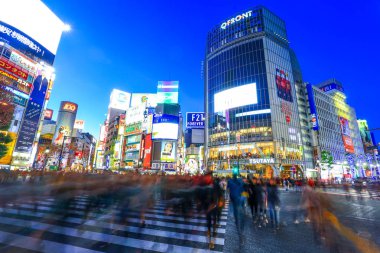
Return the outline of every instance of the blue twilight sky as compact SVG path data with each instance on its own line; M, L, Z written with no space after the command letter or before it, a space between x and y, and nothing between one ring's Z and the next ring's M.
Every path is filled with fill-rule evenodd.
M111 90L116 88L131 92L156 92L157 80L180 80L180 101L183 111L203 111L203 83L201 62L204 56L207 32L215 25L229 18L238 12L257 5L264 5L286 21L291 46L295 49L303 71L304 80L316 84L329 78L334 77L342 82L345 88L349 103L356 108L358 118L367 118L370 128L380 127L379 107L380 79L380 52L379 48L380 30L380 0L352 1L333 1L329 0L311 1L290 1L267 0L257 1L235 0L84 0L43 0L65 23L71 24L72 31L63 34L56 58L55 65L57 77L48 108L54 109L56 118L60 101L67 100L79 103L79 109L77 118L85 120L85 129L98 137L100 124L104 121ZM380 141L379 133L376 140Z

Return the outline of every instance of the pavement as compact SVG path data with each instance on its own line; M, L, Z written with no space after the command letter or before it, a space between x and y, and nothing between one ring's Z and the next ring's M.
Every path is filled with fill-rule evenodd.
M5 208L0 208L0 252L19 253L52 252L56 253L77 252L93 253L98 252L126 252L130 253L155 252L174 252L195 253L218 252L232 253L243 252L345 252L360 252L352 241L372 241L378 248L369 252L379 252L380 242L380 235L378 229L380 225L380 201L369 196L364 192L351 191L349 196L346 192L329 190L321 193L326 195L334 206L333 212L337 217L339 222L355 235L355 240L348 239L341 233L330 227L325 236L334 240L315 240L312 224L304 222L304 218L298 207L300 202L301 193L293 191L280 191L281 205L280 217L282 222L279 230L274 230L269 225L260 228L255 224L247 211L245 218L244 238L240 242L236 229L230 206L226 205L223 211L221 225L218 229L213 252L208 249L208 239L206 235L206 220L203 215L195 214L185 218L175 213L167 214L164 209L164 202L159 202L146 212L145 226L140 226L140 214L136 212L128 212L128 224L113 223L114 209L91 213L88 218L84 219L84 205L88 200L86 196L78 196L75 203L69 208L68 217L64 220L56 215L59 210L54 199L44 199L39 201L36 210L33 203L28 202L16 205L9 205ZM295 216L300 220L299 224L294 223ZM326 242L334 242L333 246L328 247ZM45 219L49 215L49 220Z
M266 252L308 252L312 253L329 252L360 252L356 247L352 240L347 239L342 233L336 231L333 227L328 227L325 240L315 240L313 230L312 224L306 223L304 218L298 208L300 201L301 193L293 191L280 191L281 204L280 217L282 224L280 230L274 230L269 224L265 227L257 227L248 213L245 217L245 223L243 240L240 244L235 225L233 216L231 211L229 212L224 250L225 253ZM378 229L380 226L380 201L369 197L366 192L359 194L353 190L349 195L341 191L329 190L325 192L321 190L330 200L333 206L333 212L337 217L339 222L356 236L356 241L371 241L377 246L376 250L366 252L380 252L380 232ZM294 223L295 217L298 217L299 224ZM329 242L334 244L329 247Z

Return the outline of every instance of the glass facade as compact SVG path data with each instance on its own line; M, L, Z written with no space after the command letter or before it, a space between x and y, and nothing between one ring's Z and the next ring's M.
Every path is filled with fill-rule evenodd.
M205 105L207 114L206 127L207 165L209 169L218 170L225 170L237 166L241 169L257 171L261 168L269 167L273 175L292 167L295 172L300 168L301 174L304 163L304 156L302 146L302 136L292 68L290 50L287 39L285 23L273 13L262 7L256 7L236 15L221 24L214 27L208 35L205 65ZM236 93L237 89L252 85L256 91L248 94Z

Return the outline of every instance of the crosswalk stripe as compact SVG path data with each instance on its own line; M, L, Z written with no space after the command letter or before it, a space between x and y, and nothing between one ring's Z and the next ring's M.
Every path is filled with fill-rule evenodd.
M144 216L146 217L160 219L189 222L206 224L208 220L202 219L185 218L181 217L175 217L167 215L153 214L149 213L145 213ZM40 205L35 208L38 210L51 211L55 210L53 206L44 206ZM71 213L79 215L84 215L85 213L84 211L74 210L68 210L69 213ZM28 208L33 209L36 207L32 204L20 204L19 206L23 208ZM140 215L140 212L130 211L127 213L138 215ZM226 225L227 223L226 221L222 221L221 220L220 225Z
M152 208L147 208L144 216L145 227L141 227L140 211L127 210L126 217L127 225L114 222L115 214L115 205L110 206L106 209L106 213L90 211L84 220L86 204L90 201L88 195L75 199L68 209L63 210L61 206L57 205L60 201L53 198L47 198L34 202L29 202L22 204L12 204L0 209L0 232L7 235L14 241L25 238L39 243L39 239L13 231L14 227L23 227L38 231L44 231L52 234L41 238L43 242L52 243L47 245L56 245L60 244L59 238L53 234L69 237L63 245L69 247L67 252L93 252L104 251L99 245L90 246L97 241L111 245L127 248L161 252L183 252L187 253L222 252L224 245L228 211L228 201L222 211L222 219L220 223L221 227L216 229L216 235L214 239L215 251L208 251L208 243L206 217L197 213L192 205L195 215L184 217L176 213L167 215L165 208L166 203L158 200ZM68 215L63 221L58 214L64 210ZM3 227L7 225L13 227L12 231ZM5 242L0 242L12 246L9 241ZM29 250L37 250L31 246Z
M40 240L36 238L0 231L0 242L11 246L15 246L21 248L29 250L46 252L49 253L53 252L56 253L68 253L66 252L75 253L99 253L101 252L89 249L79 247L68 244L59 243L46 240ZM43 243L43 247L39 246Z
M145 223L148 225L154 225L158 226L171 228L175 228L192 231L207 232L207 226L197 226L193 225L181 224L166 222L154 220L145 219ZM18 215L22 215L34 217L42 218L46 217L47 213L35 212L26 210L10 209L4 209L6 210L0 208L0 212L5 213ZM90 221L80 218L72 217L68 217L65 221L76 224L83 224L84 221ZM88 216L92 218L96 218L100 221L104 221L108 220L112 218L112 214L106 214L100 217L96 217L91 215ZM142 219L136 218L127 218L127 221L133 223L140 223ZM227 231L223 228L217 228L216 232L219 234L223 234ZM52 216L51 219L55 219Z
M88 231L82 231L78 229L47 224L33 221L29 223L29 228L36 230L48 231L53 233L66 235L69 236L92 240L121 245L129 247L144 249L149 250L154 250L160 252L168 252L168 248L172 252L183 252L187 253L198 252L198 253L209 252L209 250L197 249L199 250L194 251L194 249L189 247L163 243L137 239L133 238L127 238L120 236L96 232ZM0 221L1 224L4 224L23 227L26 223L17 219L3 217Z
M177 214L168 214L165 210L160 208L154 207L154 209L147 209L147 213L163 214L169 216L178 216L183 217L183 215ZM85 205L81 205L73 204L75 205L70 205L71 208L82 209L83 211L86 207ZM227 218L228 211L227 208L223 208L222 212L220 213L224 216L222 216L222 220ZM37 201L38 204L50 206L52 205L52 203L47 201ZM200 218L200 216L192 216L195 218Z

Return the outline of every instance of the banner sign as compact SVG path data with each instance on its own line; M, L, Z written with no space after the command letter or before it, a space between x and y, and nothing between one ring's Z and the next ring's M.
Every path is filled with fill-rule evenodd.
M16 152L27 153L31 152L35 136L38 129L38 126L42 111L45 97L48 86L48 80L40 75L38 75L33 84L34 88L32 92L28 103L26 109L24 119L21 126L18 138L15 149Z
M199 128L204 129L205 127L205 113L203 112L188 112L186 115L186 127L189 128Z
M319 125L318 120L316 107L314 98L314 94L313 89L311 84L310 83L306 85L307 90L309 103L311 116L312 128L314 131L318 131L319 129Z

